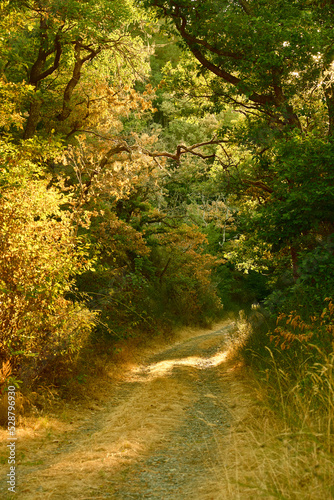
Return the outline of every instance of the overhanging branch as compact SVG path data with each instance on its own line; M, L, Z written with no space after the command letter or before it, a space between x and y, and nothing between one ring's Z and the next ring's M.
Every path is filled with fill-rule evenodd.
M139 146L135 146L134 148L138 149L144 154L148 156L153 158L164 157L169 158L173 160L179 164L182 155L191 154L200 157L203 159L215 158L216 154L212 154L206 155L197 150L202 147L216 144L217 145L228 142L228 140L225 140L213 138L211 140L199 143L193 145L188 147L184 145L178 145L175 153L163 152L152 152L146 149Z

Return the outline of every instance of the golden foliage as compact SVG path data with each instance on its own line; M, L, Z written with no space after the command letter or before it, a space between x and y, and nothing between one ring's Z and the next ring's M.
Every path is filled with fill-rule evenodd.
M25 117L20 110L20 107L23 100L27 98L32 91L32 87L24 83L26 82L20 83L6 82L3 77L0 77L0 99L1 103L0 112L0 127L7 131L8 131L12 125L18 129L22 130L25 122Z
M90 331L94 321L94 314L84 309L80 304L75 305L64 299L64 294L71 290L74 275L85 269L88 265L84 249L75 238L70 214L61 208L68 198L56 188L49 186L50 179L31 173L32 165L14 150L5 152L7 163L11 162L11 170L1 170L2 194L0 201L0 328L1 333L0 350L0 359L6 361L10 360L13 367L20 358L35 358L39 360L67 354L81 349L83 335ZM36 173L39 168L35 166Z
M276 347L280 346L282 350L289 349L294 342L297 341L305 343L309 342L315 334L321 334L322 326L333 341L334 327L334 306L332 298L326 298L328 305L319 316L314 315L310 317L310 322L306 323L296 311L292 311L287 315L284 313L279 314L277 318L277 325L284 321L286 325L282 326L277 326L273 334L270 335L270 341L274 341Z

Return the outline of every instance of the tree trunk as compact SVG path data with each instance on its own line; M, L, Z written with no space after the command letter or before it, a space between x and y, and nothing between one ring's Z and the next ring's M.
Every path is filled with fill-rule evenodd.
M95 50L90 47L82 45L78 40L74 45L75 57L75 62L73 70L72 76L65 88L63 98L63 105L62 110L56 117L58 121L63 121L67 119L70 115L72 111L71 103L71 99L74 91L80 80L81 76L81 71L83 66L87 61L91 61L101 51L100 47ZM82 58L80 57L82 49L85 49L89 51L89 54Z
M293 247L291 247L290 252L291 252L291 256L292 266L293 276L294 282L296 282L299 276L298 265L298 258L296 249Z
M34 98L34 99L31 103L30 107L29 114L23 138L28 139L32 137L35 133L40 117L40 108L41 110L42 101L38 99Z
M329 122L328 129L328 135L331 140L334 140L334 88L333 84L331 84L325 89L326 105L327 103L328 115Z

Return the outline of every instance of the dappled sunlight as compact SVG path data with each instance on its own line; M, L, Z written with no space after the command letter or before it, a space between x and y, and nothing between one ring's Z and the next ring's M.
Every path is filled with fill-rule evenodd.
M216 355L207 358L192 356L184 358L178 358L160 361L144 367L137 367L133 369L130 375L130 380L141 381L147 381L152 380L152 378L165 376L170 374L175 367L189 367L201 370L216 367L227 360L229 351L225 351L214 354Z

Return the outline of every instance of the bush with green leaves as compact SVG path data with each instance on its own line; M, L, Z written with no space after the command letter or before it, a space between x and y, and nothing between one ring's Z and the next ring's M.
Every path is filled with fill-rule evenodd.
M29 382L38 377L41 371L52 371L57 363L69 358L74 359L85 343L94 323L95 314L91 312L80 303L74 304L65 298L74 285L73 277L91 265L87 260L85 245L75 235L72 215L61 207L69 202L69 196L61 192L59 185L50 186L50 178L44 175L37 163L33 161L33 156L42 158L46 149L32 141L24 149L10 144L0 143L1 166L0 175L1 194L0 201L0 326L1 333L0 348L0 358L2 362L10 361L14 373Z

